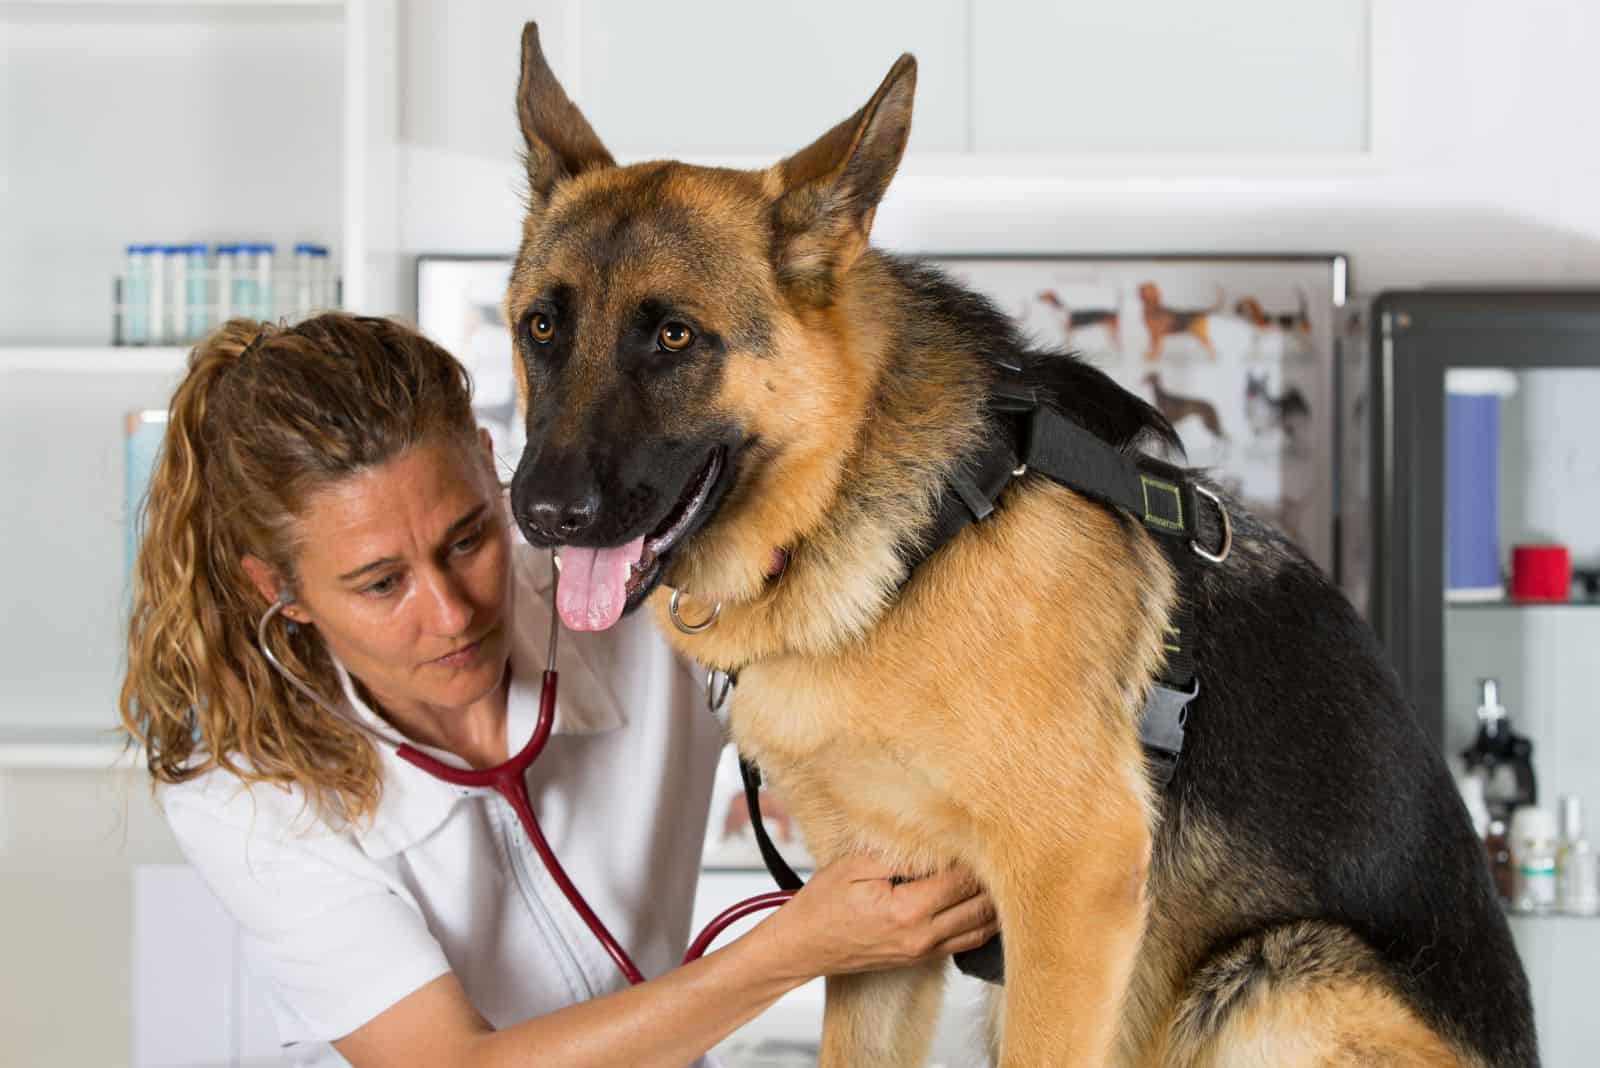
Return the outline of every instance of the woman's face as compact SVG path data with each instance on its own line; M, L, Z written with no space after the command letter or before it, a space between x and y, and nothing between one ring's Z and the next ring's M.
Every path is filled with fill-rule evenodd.
M300 519L297 600L283 614L316 627L332 652L388 712L459 710L489 695L502 681L509 650L509 535L485 439L478 450L443 441L418 444L387 463L352 476L313 495Z

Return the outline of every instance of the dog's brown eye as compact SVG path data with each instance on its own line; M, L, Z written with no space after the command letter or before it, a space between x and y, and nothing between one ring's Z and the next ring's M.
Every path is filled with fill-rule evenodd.
M551 317L543 313L534 313L529 322L529 333L533 340L540 344L547 344L553 339L555 328Z
M684 323L674 321L663 325L658 334L658 342L662 348L672 352L680 352L687 348L694 338L693 332Z

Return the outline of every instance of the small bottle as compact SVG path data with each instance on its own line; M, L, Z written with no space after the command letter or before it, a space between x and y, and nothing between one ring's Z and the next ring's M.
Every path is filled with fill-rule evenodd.
M253 241L243 241L238 247L238 253L234 260L234 315L242 315L246 318L261 318L261 302L259 296L261 284L256 276L256 246Z
M240 243L237 247L233 277L232 300L235 314L246 318L260 319L257 309L257 283L255 267L255 245L251 243Z
M187 245L167 245L162 248L162 275L166 298L163 308L161 339L163 344L176 344L184 340L188 314L188 289L186 279Z
M1509 821L1514 808L1537 804L1537 786L1532 764L1532 742L1513 731L1508 710L1500 703L1498 681L1493 678L1479 679L1481 699L1477 712L1479 726L1474 742L1461 755L1469 772L1480 769L1485 776L1484 787L1486 805L1491 815Z
M239 250L238 244L216 244L215 249L216 275L216 322L220 325L234 316L236 307L233 297Z
M271 243L258 243L253 246L256 277L256 317L264 321L275 317L275 300L273 286L273 265L275 254L275 245Z
M1489 820L1489 814L1485 799L1484 785L1486 777L1484 770L1480 767L1467 770L1464 774L1458 776L1456 782L1475 832L1480 839L1486 837Z
M1511 832L1512 852L1516 868L1516 891L1512 907L1517 912L1541 914L1553 911L1556 903L1556 849L1557 829L1555 817L1549 810L1533 806L1523 806L1514 813Z
M1561 814L1562 832L1556 859L1557 909L1563 913L1586 916L1600 915L1600 873L1597 869L1597 857L1582 833L1582 806L1580 797L1569 795L1561 799Z
M168 263L170 246L150 245L148 249L149 258L147 316L149 327L149 342L154 345L167 344L168 334L167 314L168 304L167 293Z
M339 308L339 297L335 272L330 250L325 247L319 246L320 251L316 254L317 266L317 284L313 294L314 306L318 311L329 311Z
M1503 906L1511 907L1516 890L1516 882L1506 822L1498 817L1491 817L1484 838L1484 842L1491 879L1497 896Z
M330 305L327 293L328 249L324 246L308 243L295 244L295 273L296 289L295 314L298 319L303 319L315 313L328 310Z
M127 245L126 250L125 280L122 291L122 301L123 341L129 345L146 345L150 340L148 310L150 279L150 245Z
M206 251L205 244L192 243L184 246L184 283L186 294L187 316L184 326L184 341L194 341L203 336L210 327Z

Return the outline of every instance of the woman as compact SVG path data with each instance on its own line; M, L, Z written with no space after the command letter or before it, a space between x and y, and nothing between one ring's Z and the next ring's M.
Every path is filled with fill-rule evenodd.
M234 320L197 348L172 402L165 444L149 487L120 710L128 733L144 745L167 819L186 854L236 919L270 984L281 1039L301 1064L681 1065L692 1061L789 990L818 975L894 966L979 945L995 933L991 905L960 872L895 885L877 862L853 857L825 868L793 899L748 934L681 968L720 730L704 706L702 684L639 617L603 633L563 636L554 736L526 778L546 834L574 881L651 981L630 988L549 880L504 800L437 780L398 757L390 738L460 767L491 767L521 749L533 731L549 625L552 565L509 528L487 438L474 424L465 370L443 350L394 322L328 314L287 329Z

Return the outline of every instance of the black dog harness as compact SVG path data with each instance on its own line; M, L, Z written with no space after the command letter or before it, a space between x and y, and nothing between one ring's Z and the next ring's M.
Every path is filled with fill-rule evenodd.
M1196 559L1214 564L1225 561L1232 549L1231 523L1222 500L1179 468L1147 456L1126 453L1089 432L1041 400L1036 390L1020 381L1021 368L1002 365L1002 376L991 388L989 404L996 430L947 480L932 527L920 541L903 549L908 575L960 531L991 516L1011 482L1035 472L1140 522L1164 549L1179 580L1180 593L1166 626L1162 672L1150 687L1140 719L1140 738L1157 792L1164 791L1173 777L1182 750L1188 706L1198 694L1194 603L1184 586L1192 586ZM782 890L797 890L804 884L778 852L765 829L759 807L760 774L754 763L740 760L751 823L766 867ZM960 970L992 982L1004 981L999 936L980 948L954 956Z

